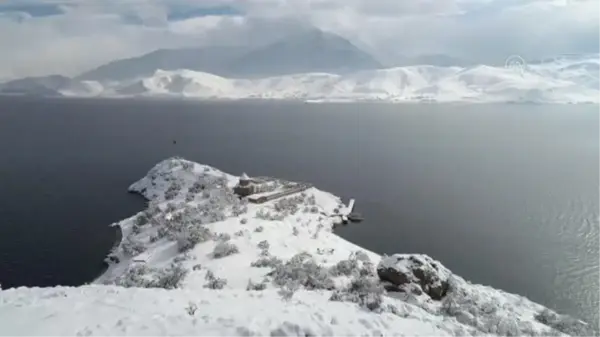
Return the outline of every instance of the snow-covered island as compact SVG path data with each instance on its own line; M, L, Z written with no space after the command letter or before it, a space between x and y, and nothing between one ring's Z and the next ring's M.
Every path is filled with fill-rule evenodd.
M92 284L77 287L21 288L0 291L0 335L274 335L289 336L354 335L369 336L410 335L588 335L594 333L585 323L558 314L523 297L485 286L472 284L451 272L440 263L425 255L402 254L380 256L342 239L333 233L333 227L347 208L338 197L313 187L272 179L267 182L267 192L304 186L297 191L268 201L238 197L233 191L240 178L207 166L173 157L158 164L129 188L150 200L147 209L116 224L122 230L122 240L107 257L109 268Z

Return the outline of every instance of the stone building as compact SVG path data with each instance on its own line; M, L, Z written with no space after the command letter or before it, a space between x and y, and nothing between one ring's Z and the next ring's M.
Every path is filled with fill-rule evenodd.
M251 179L250 179L246 173L244 173L240 176L238 185L235 186L233 190L238 195L244 197L244 196L248 196L252 194L257 193L258 189L259 189L257 184Z

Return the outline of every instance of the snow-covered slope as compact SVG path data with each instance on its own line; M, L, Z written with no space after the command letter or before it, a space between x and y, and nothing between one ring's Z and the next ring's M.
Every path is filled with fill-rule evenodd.
M0 95L5 94L25 95L46 96L95 96L99 94L103 91L103 87L99 82L79 81L60 75L50 75L39 77L29 77L10 81L0 84Z
M60 81L49 82L46 78L30 78L8 82L0 86L0 94L5 93L51 94L67 96L90 96L113 97L154 96L205 99L249 99L296 100L316 102L349 101L418 102L462 102L479 103L502 102L545 103L600 103L600 59L597 54L585 57L557 58L517 68L498 67L482 65L471 67L443 67L426 65L348 72L341 74L318 72L296 74L262 78L228 78L209 73L186 69L174 70L157 70L150 76L117 81L83 81L61 77Z
M113 97L118 96L156 96L183 97L203 99L284 99L312 101L360 101L364 100L394 102L519 102L544 103L600 103L600 96L598 74L600 61L596 55L583 59L557 59L549 62L533 64L519 69L487 66L483 65L465 68L458 67L412 66L373 70L367 70L344 74L318 73L308 73L253 79L227 78L206 73L187 70L157 71L150 77L115 83L105 83L100 95ZM61 92L67 96L71 93Z
M150 199L148 209L116 224L122 231L122 240L108 256L109 268L91 285L72 287L8 289L0 292L0 335L285 335L289 336L344 335L451 335L486 334L511 335L590 334L586 324L557 314L522 297L484 286L471 284L447 269L440 263L424 255L395 255L382 257L344 240L333 233L333 228L347 210L338 197L309 186L271 179L268 187L276 189L307 187L303 191L260 204L249 203L247 199L240 199L231 191L240 178L209 167L173 157L158 164L129 189Z
M78 288L57 288L5 291L0 299L1 334L6 335L50 335L54 336L119 335L256 336L380 336L403 335L446 336L453 333L442 326L442 319L431 321L409 318L402 319L391 313L374 314L364 310L358 310L347 303L330 301L320 293L302 290L297 292L292 300L286 301L274 290L248 291L241 289L224 291L206 290L176 290L125 288L110 286L87 286ZM188 313L196 308L192 316Z

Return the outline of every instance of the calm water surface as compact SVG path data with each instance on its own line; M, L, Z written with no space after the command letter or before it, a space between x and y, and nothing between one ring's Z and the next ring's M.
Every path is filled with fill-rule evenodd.
M143 199L125 192L129 184L143 176L157 162L175 154L236 174L268 175L310 182L345 199L357 198L357 208L366 218L365 222L340 228L338 233L349 240L379 253L427 253L469 280L520 294L550 307L598 324L599 268L599 130L598 106L550 105L423 105L263 103L253 102L213 103L118 100L88 100L1 98L0 103L0 282L4 287L23 286L78 285L92 280L101 271L103 258L114 242L114 231L107 225L143 209Z

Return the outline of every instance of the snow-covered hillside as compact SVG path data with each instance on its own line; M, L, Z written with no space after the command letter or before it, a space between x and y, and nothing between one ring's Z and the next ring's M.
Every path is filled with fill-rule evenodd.
M240 178L207 166L172 157L158 164L143 178L131 186L130 190L144 195L150 202L147 209L116 224L122 231L122 240L108 256L109 268L91 285L72 287L8 289L0 292L0 335L283 335L287 336L346 335L532 335L591 334L586 324L555 313L522 297L484 286L471 284L426 255L397 254L383 257L346 241L334 234L333 228L347 208L338 197L309 186L270 178L269 189L283 189L304 186L305 190L260 204L250 203L247 198L239 199L232 190Z
M174 70L156 70L151 76L117 81L80 81L76 79L65 79L63 85L50 87L44 78L32 78L4 83L5 90L11 89L12 82L19 83L19 92L35 94L46 90L64 96L76 96L123 97L140 96L203 99L224 99L228 100L247 99L291 100L317 102L352 101L406 102L460 102L479 103L502 102L539 103L600 103L600 59L597 54L582 58L558 58L519 67L498 67L482 65L471 67L444 67L425 65L346 72L342 74L324 73L304 73L262 78L227 78L213 74L186 69Z
M312 101L366 101L407 102L478 102L579 103L600 103L600 96L598 74L600 61L596 55L585 59L560 59L516 68L495 67L483 65L465 68L457 67L413 66L374 70L366 70L342 75L326 73L311 73L252 79L227 78L211 74L187 70L164 71L159 70L149 77L127 81L97 84L94 88L93 94L110 97L131 96L158 96L206 99L278 99ZM60 91L64 95L79 95L71 91ZM102 86L104 90L97 90L98 86Z

